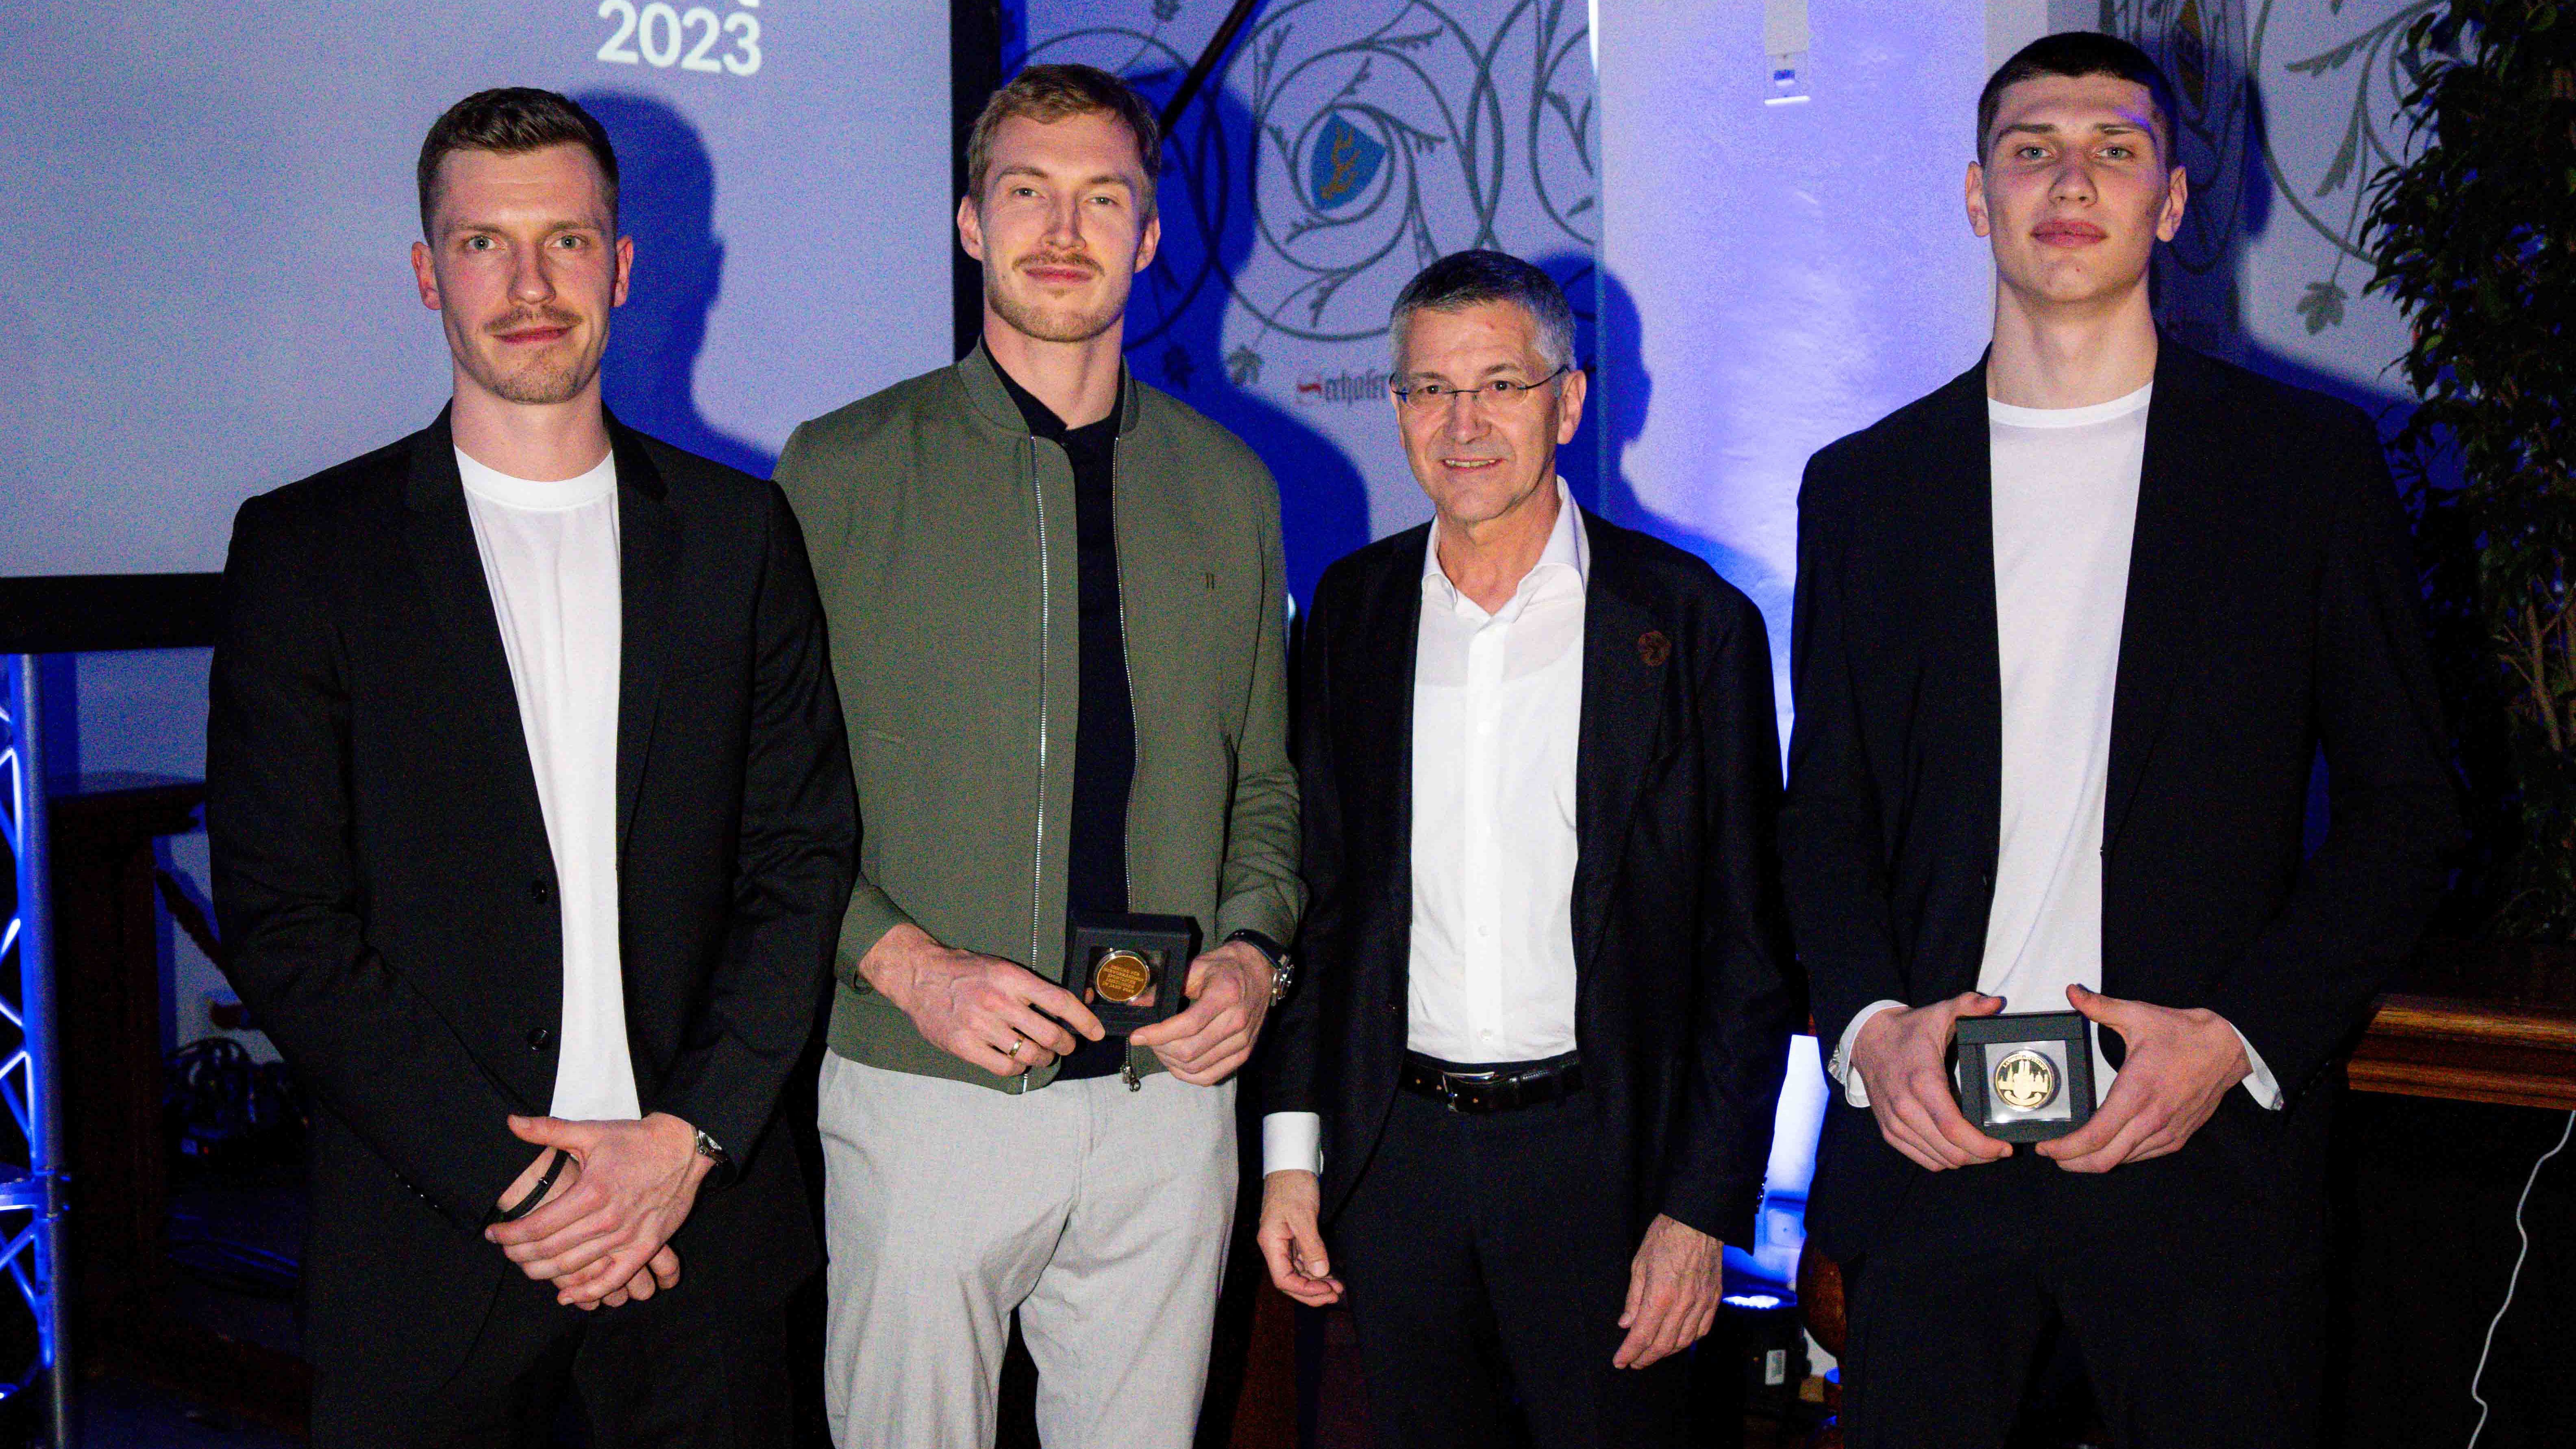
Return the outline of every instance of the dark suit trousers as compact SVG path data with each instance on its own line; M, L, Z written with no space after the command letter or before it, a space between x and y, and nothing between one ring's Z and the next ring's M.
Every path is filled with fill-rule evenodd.
M1635 1243L1626 1203L1603 1199L1592 1116L1583 1098L1485 1116L1458 1115L1426 1097L1399 1091L1381 1140L1327 1237L1331 1261L1350 1293L1376 1443L1383 1449L1487 1449L1516 1442L1514 1396L1536 1449L1650 1449L1679 1442L1683 1381L1678 1357L1641 1371L1612 1368Z
M2301 1449L2315 1443L2321 1360L2323 1278L2313 1231L2301 1241L2291 1216L2197 1139L2181 1152L2092 1176L2067 1173L2026 1146L2001 1163L1916 1175L1904 1205L1865 1258L1845 1266L1849 1330L1842 1366L1845 1442L1854 1449L1992 1449L2005 1443L2047 1333L2063 1330L2082 1360L2114 1449Z
M390 1365L377 1346L306 1344L315 1368L310 1440L317 1449L540 1449L555 1443L557 1420L577 1409L593 1446L687 1446L691 1449L774 1449L791 1441L791 1395L783 1308L754 1309L688 1280L684 1261L681 1285L644 1301L587 1313L555 1304L553 1290L510 1269L463 1363L442 1377L428 1365Z

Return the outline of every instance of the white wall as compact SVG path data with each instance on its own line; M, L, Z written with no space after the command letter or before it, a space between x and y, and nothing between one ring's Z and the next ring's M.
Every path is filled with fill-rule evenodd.
M1977 361L1990 327L1991 263L1964 220L1961 185L1973 151L1973 104L1986 76L1986 6L1979 0L1891 6L1858 0L1812 0L1802 103L1774 105L1759 4L1601 7L1605 280L1634 297L1635 346L1605 349L1638 373L1604 380L1613 406L1641 408L1611 460L1649 520L1711 542L1713 561L1763 608L1775 645L1784 736L1790 707L1785 657L1794 569L1796 484L1811 452L1928 391Z

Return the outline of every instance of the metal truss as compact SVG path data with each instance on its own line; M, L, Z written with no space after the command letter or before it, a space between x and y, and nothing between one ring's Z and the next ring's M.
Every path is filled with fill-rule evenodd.
M50 903L38 655L7 656L8 688L0 703L0 842L6 845L17 885L5 923L0 925L0 1102L8 1113L0 1128L0 1263L34 1318L38 1347L36 1361L0 1383L0 1399L47 1381L50 1391L48 1443L71 1444L67 1309L63 1296L64 1211L63 1138L55 1055ZM14 957L16 1001L6 998Z

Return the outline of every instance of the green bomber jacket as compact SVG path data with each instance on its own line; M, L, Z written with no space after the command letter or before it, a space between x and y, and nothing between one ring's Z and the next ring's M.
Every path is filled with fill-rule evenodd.
M885 931L908 920L944 944L1021 962L1051 980L1062 980L1078 678L1078 609L1074 479L1062 446L1032 436L981 344L957 364L905 381L796 428L775 471L802 525L822 600L859 795L860 872L839 933L829 1045L850 1061L1021 1092L1047 1085L1054 1067L1000 1079L931 1045L857 967ZM1302 910L1297 778L1286 748L1285 581L1276 490L1262 462L1232 434L1128 374L1114 455L1113 508L1135 747L1126 846L1131 911L1193 916L1210 946L1238 928L1290 941ZM1161 1069L1151 1050L1134 1048L1131 1073Z

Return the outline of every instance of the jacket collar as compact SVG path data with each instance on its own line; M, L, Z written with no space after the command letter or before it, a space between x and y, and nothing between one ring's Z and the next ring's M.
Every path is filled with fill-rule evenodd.
M503 749L518 765L507 786L532 808L537 799L513 685L457 468L450 409L443 409L435 421L416 436L405 486L409 550L461 678L492 737L518 747ZM617 781L618 826L621 849L632 820L656 719L670 640L671 603L681 550L681 520L643 436L611 415L606 419L618 471L621 620Z
M1577 590L1587 586L1591 553L1584 518L1561 475L1552 480L1560 509L1539 557L1521 587L1525 592L1541 570L1557 570L1570 574ZM1424 548L1421 579L1426 594L1444 607L1455 609L1462 596L1438 560L1439 521L1435 516Z
M451 401L415 439L404 489L405 503L415 511L430 512L463 507L463 484L455 459ZM658 502L666 496L666 484L644 448L642 435L628 427L603 406L603 415L616 461L620 493L632 492Z
M971 410L992 428L1024 439L1033 435L1003 381L998 368L981 338L952 368ZM1133 432L1141 414L1140 386L1121 357L1121 414L1117 434L1123 440Z
M1597 955L1605 939L1618 868L1649 768L1663 748L1669 719L1682 695L1674 682L1687 663L1674 655L1678 621L1636 564L1629 534L1598 519L1588 519L1583 674L1576 766L1577 863L1571 890L1572 921L1579 994L1587 995L1598 978Z
M2116 678L2106 796L2105 849L2115 842L2178 690L2199 655L2207 608L2221 595L2218 553L2229 530L2223 481L2231 470L2217 422L2228 413L2222 373L2210 360L2160 333L2155 388L2150 404Z
M2105 848L2115 842L2175 696L2194 659L2207 606L2216 593L2214 551L2225 529L2221 481L2229 470L2212 426L2228 406L2220 368L2160 329L2116 673L2106 793ZM1936 647L1983 729L1974 746L1974 765L1995 781L1986 797L2000 800L2002 709L1993 570L1991 443L1985 404L1988 355L1930 397L1916 451L1924 460L1924 506L1915 516L1923 540L1916 556L1933 585L1939 617L1953 621Z

